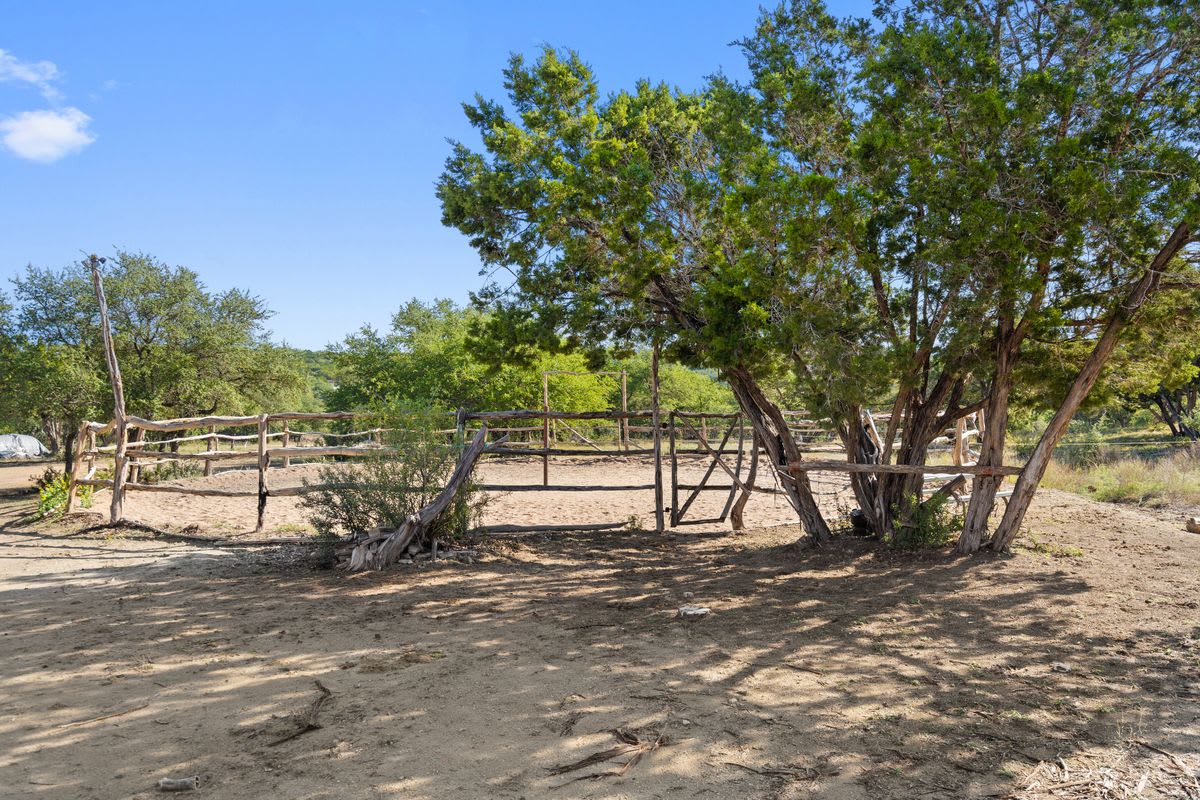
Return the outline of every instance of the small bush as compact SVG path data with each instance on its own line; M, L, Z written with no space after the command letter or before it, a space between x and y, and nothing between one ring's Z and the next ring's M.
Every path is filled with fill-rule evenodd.
M940 496L923 502L915 497L908 497L894 510L895 532L890 544L905 549L913 549L943 546L955 540L963 524L962 516L952 512L949 505L951 498L947 496Z
M377 528L394 529L434 499L447 483L457 464L459 448L454 446L449 435L437 432L448 424L449 418L433 413L381 412L371 425L387 429L383 437L385 449L395 451L361 458L354 462L328 464L320 469L317 483L329 485L306 493L302 502L320 548L330 557L338 535L370 530ZM453 504L428 531L428 536L449 540L467 531L478 520L485 500L472 481L467 482Z
M41 476L34 481L38 494L38 501L34 518L40 520L58 516L65 512L66 504L69 488L69 475L52 468L47 468ZM92 505L93 486L77 486L77 497L81 507L88 508Z
M157 465L150 469L143 472L140 478L142 483L155 484L167 481L188 478L203 477L204 467L199 463L183 461L175 461Z

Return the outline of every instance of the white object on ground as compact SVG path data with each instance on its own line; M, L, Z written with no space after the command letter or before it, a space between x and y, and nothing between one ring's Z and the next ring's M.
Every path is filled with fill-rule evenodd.
M691 619L704 617L711 613L711 609L707 607L688 605L678 608L678 617L686 619Z
M170 792L189 791L198 789L199 785L199 776L193 776L185 778L163 778L159 780L158 785L159 790L166 792Z
M0 458L32 458L47 455L51 452L38 440L33 436L18 434L0 434Z

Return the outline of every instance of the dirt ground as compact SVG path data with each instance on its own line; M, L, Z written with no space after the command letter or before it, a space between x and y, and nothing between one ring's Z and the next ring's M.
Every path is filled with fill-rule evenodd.
M152 798L158 778L198 775L206 798L803 798L1200 797L1200 536L1184 533L1179 519L1045 491L1036 503L1023 544L1012 555L959 558L946 551L896 552L848 535L819 551L796 550L797 527L772 525L779 510L770 497L755 497L746 513L755 529L740 535L709 525L658 534L636 531L488 537L473 564L440 561L358 576L310 569L300 549L205 549L133 535L74 535L92 514L51 526L27 526L28 496L0 495L0 798ZM574 519L576 496L522 494L523 513ZM141 495L136 503L182 527L200 507L155 508L162 495ZM596 512L644 516L643 504L590 495ZM705 605L712 613L691 621L677 617L682 604ZM292 520L282 502L268 513L276 528ZM613 757L560 771L601 751Z
M544 493L511 492L494 495L488 504L483 521L488 524L578 524L634 521L638 527L654 527L654 495L652 490L631 491L587 491ZM207 497L130 491L124 507L128 516L156 527L196 526L202 532L236 536L254 531L257 509L257 497ZM550 483L557 486L598 485L622 486L653 484L653 462L646 458L609 456L593 458L558 459L550 465ZM476 477L481 483L499 485L541 485L543 477L541 460L530 458L482 461ZM307 515L298 497L270 497L267 507L266 530L290 533L308 529ZM747 507L747 524L759 526L784 524L794 520L794 514L784 497L759 493ZM163 482L170 484L254 493L258 490L256 470L230 470L207 477ZM321 482L319 465L309 464L268 471L268 485L274 489ZM703 491L691 505L685 518L690 521L717 518L728 499L728 492ZM815 478L818 495L831 512L838 501L849 502L848 484L836 477L823 474ZM680 483L697 485L703 477L709 461L691 456L680 458ZM711 477L708 486L730 485L730 479L717 469ZM775 487L774 478L760 471L759 486ZM723 530L727 524L700 526L698 530ZM108 493L97 494L97 504L107 503Z

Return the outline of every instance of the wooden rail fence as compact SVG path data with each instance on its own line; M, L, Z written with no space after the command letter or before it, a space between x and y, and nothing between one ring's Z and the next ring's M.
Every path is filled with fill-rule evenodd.
M761 450L740 414L672 410L655 426L631 422L654 422L655 410L559 411L537 410L458 412L454 425L437 432L465 442L481 423L503 438L484 449L488 457L534 457L543 461L542 484L481 484L480 490L492 492L600 492L655 491L655 514L668 520L655 526L724 522L732 516L735 529L742 528L741 510L752 493L785 494L781 488L755 485ZM83 424L71 477L70 505L79 486L106 488L125 496L128 491L215 497L254 497L257 501L256 531L263 531L269 498L297 496L329 485L272 486L269 477L274 464L284 468L309 460L395 454L384 445L385 427L368 427L342 432L311 430L311 423L346 422L372 417L361 412L332 412L282 412L249 416L213 416L160 420L129 416L124 426L126 441L101 445L98 440L119 430L116 422ZM559 456L653 457L653 482L614 484L551 484L549 459ZM202 461L205 475L212 475L216 465L254 469L259 475L256 490L239 490L146 483L143 470L163 464ZM940 467L855 464L829 459L807 459L790 465L796 471L875 472L909 472L953 476L968 474L1011 475L1020 471L1015 467L977 468L967 464ZM567 428L590 447L559 446L549 435L548 422L616 423L617 437L608 450L575 428ZM829 429L797 412L787 412L792 434L804 452L832 454L841 450ZM688 516L701 492L721 492L727 496L716 517L689 520ZM681 477L680 462L699 458L704 472L697 483L685 483ZM963 435L968 432L961 423L955 428L954 452L957 463L969 450ZM97 478L97 459L112 459L113 478ZM663 496L664 438L669 466L669 500ZM511 433L542 434L539 440L523 443L506 440ZM631 434L649 434L649 446L635 446ZM618 528L626 522L588 524L589 529ZM184 451L180 446L202 442L206 450ZM718 470L728 482L712 482ZM507 524L484 530L512 530ZM229 432L253 427L254 433ZM147 432L163 438L147 439Z

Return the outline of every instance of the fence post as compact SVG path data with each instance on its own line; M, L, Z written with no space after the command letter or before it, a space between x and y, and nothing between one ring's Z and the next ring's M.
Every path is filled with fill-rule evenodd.
M652 352L651 373L652 420L653 434L653 444L655 468L654 480L655 488L655 516L656 532L662 533L664 529L664 514L662 460L662 443L659 372L660 345L656 338Z
M81 467L82 455L86 447L88 427L86 421L81 428L74 445L75 453L72 463L72 468L69 474L69 481L67 497L65 503L64 514L69 514L72 510L76 496L78 476Z
M670 525L673 529L679 525L678 501L678 461L676 443L676 413L673 409L669 414L669 446L671 477L671 492Z
M209 428L210 434L207 441L207 450L214 453L218 447L218 440L216 436L217 427L214 425ZM204 476L209 478L213 473L213 459L207 458L204 464Z
M623 448L627 453L630 448L630 439L629 432L630 424L629 417L625 416L619 424L619 435L623 441ZM626 414L628 413L628 398L627 371L621 370L621 411Z
M112 494L110 509L110 524L117 524L122 518L127 445L127 421L122 379L112 337L107 304L100 272L100 267L106 260L93 255L88 256L87 262L91 269L94 291L99 307L102 338L114 401L116 440Z
M549 387L548 376L544 371L543 376L543 485L548 486L550 434L550 424Z
M258 499L257 518L255 532L261 532L264 528L266 504L268 495L266 474L269 463L269 459L267 455L267 435L269 424L269 418L267 414L260 414L258 422Z
M94 473L96 457L94 453L97 446L95 431L89 425L87 428L87 451L89 451L88 460L88 469L86 474L90 475Z
M285 420L283 424L282 438L281 439L283 448L286 448L290 446L290 422ZM282 467L286 469L290 467L290 457L285 455L282 459Z
M128 482L134 484L139 483L142 456L146 453L144 447L134 447L134 454L130 456L129 462L130 462ZM133 439L133 444L142 444L145 440L145 431L139 428L135 431Z

